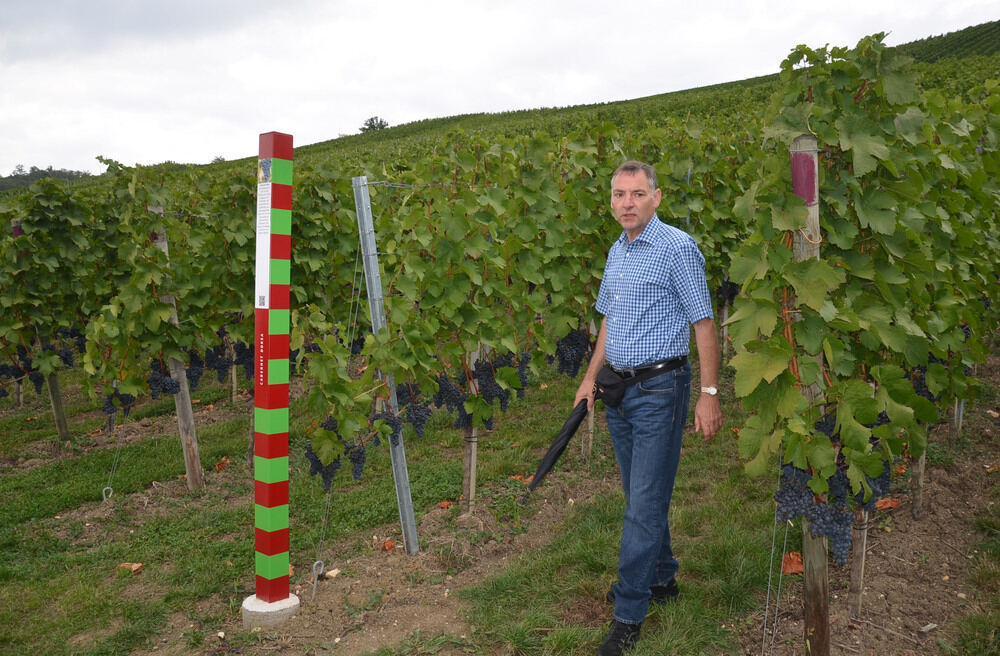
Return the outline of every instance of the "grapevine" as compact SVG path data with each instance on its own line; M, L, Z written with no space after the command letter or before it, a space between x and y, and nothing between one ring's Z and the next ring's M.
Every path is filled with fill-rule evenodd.
M977 63L976 75L944 91L919 88L912 69L875 36L850 49L797 49L783 65L783 77L749 89L754 105L712 89L671 101L649 100L644 114L662 117L654 127L625 106L560 116L538 130L539 115L516 118L517 128L500 135L486 125L445 142L407 141L405 168L396 143L370 156L346 151L297 159L290 349L300 353L312 413L336 415L345 436L361 435L370 420L373 396L383 394L370 372L377 368L424 387L432 404L454 413L458 427L493 426L494 408L505 409L514 390L523 396L532 365L555 359L561 372L576 376L590 346L589 327L607 245L621 230L607 213L607 178L624 157L640 156L655 164L663 182L662 218L692 233L706 258L706 276L720 303L731 303L737 393L753 416L741 432L741 448L754 471L763 471L779 451L826 491L839 448L853 497L899 454L920 455L939 405L975 394L968 368L982 359L997 317L984 309L998 296L996 198L987 183L997 170L997 91L995 59ZM255 178L242 164L206 169L124 166L107 160L109 174L85 189L41 182L0 210L23 225L21 233L3 235L1 302L12 318L0 328L0 352L16 362L15 344L60 343L78 326L86 384L96 396L117 382L124 394L157 396L176 387L164 367L146 369L149 358L184 361L193 387L208 368L222 381L234 363L252 377L254 242ZM357 225L351 204L353 175L383 178L388 170L395 186L370 186L386 286L384 302L390 330L364 337L367 319L348 314L356 304ZM802 203L788 191L788 139L811 130L822 152L823 253L818 263L793 263L787 238L801 229ZM39 382L70 360L57 345L8 377ZM400 415L420 436L431 408L411 401L401 403ZM814 442L813 419L823 412L837 406L827 446ZM329 461L344 450L334 435L319 432L313 447ZM819 395L808 409L791 402L803 387L818 386ZM57 279L44 272L52 256L76 275ZM170 258L148 238L155 233L169 238ZM471 352L517 354L483 358L470 366ZM172 324L166 298L173 298L181 321ZM907 375L928 389L914 391ZM883 411L890 423L874 425Z
M967 246L980 239L994 244L999 236L991 213L997 202L982 194L974 176L996 162L996 139L984 138L991 96L981 107L965 106L970 130L952 131L948 114L955 109L921 88L906 61L884 47L881 34L863 39L855 49L796 49L782 66L781 87L772 99L766 143L735 212L756 226L731 259L729 278L739 286L729 327L735 346L735 392L751 415L739 433L749 473L766 474L778 452L783 457L781 514L808 513L815 532L830 537L839 562L849 547L848 500L866 508L888 490L890 464L904 453L916 458L925 450L928 425L938 421L938 405L970 393L969 365L983 358L996 319L974 309L986 305L968 301L996 294L997 256ZM801 198L792 191L788 148L801 134L814 134L821 154L818 203L821 228L819 258L797 259L792 247L808 213ZM963 162L959 170L937 166L937 157ZM824 501L811 507L805 497L810 493Z
M340 455L325 465L313 450L311 443L306 443L304 448L305 452L305 456L310 465L309 474L321 476L324 491L329 492L332 487L332 482L335 475L340 468L341 464L341 459Z

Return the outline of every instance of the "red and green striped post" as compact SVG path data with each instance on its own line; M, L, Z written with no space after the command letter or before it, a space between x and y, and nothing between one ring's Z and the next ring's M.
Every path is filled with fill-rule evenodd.
M250 626L271 626L291 616L298 607L298 598L289 592L289 377L290 277L293 141L291 135L275 132L260 134L259 146L255 299L255 399L254 408L255 556L256 594L244 602L244 624Z

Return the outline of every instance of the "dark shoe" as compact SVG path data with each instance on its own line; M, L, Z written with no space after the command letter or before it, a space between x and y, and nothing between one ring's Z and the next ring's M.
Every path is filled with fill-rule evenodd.
M660 605L670 602L676 601L679 595L679 589L675 579L671 579L666 585L657 585L651 586L651 595L650 604ZM605 598L608 602L614 604L615 598L612 585Z
M651 604L663 604L676 601L679 596L679 588L675 579L671 579L666 585L657 585L651 586Z
M638 640L640 632L641 624L628 624L613 620L607 636L600 646L597 652L597 656L619 656L624 652L633 648Z

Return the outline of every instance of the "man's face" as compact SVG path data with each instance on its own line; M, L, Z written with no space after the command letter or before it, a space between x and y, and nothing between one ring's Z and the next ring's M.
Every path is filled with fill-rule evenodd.
M661 201L661 191L657 189L651 193L648 179L645 173L641 171L633 173L624 171L614 178L612 185L612 193L611 204L619 223L625 231L630 241L636 238L650 221Z

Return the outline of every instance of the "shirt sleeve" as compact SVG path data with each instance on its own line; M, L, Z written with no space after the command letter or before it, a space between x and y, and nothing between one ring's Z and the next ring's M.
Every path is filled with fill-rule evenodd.
M595 308L599 313L606 316L609 306L608 276L607 273L609 268L611 268L615 255L616 245L613 245L608 254L606 261L605 269L600 286Z
M671 260L671 272L675 288L687 319L692 324L706 318L714 318L714 313L705 273L705 259L693 239L687 239L680 244Z

